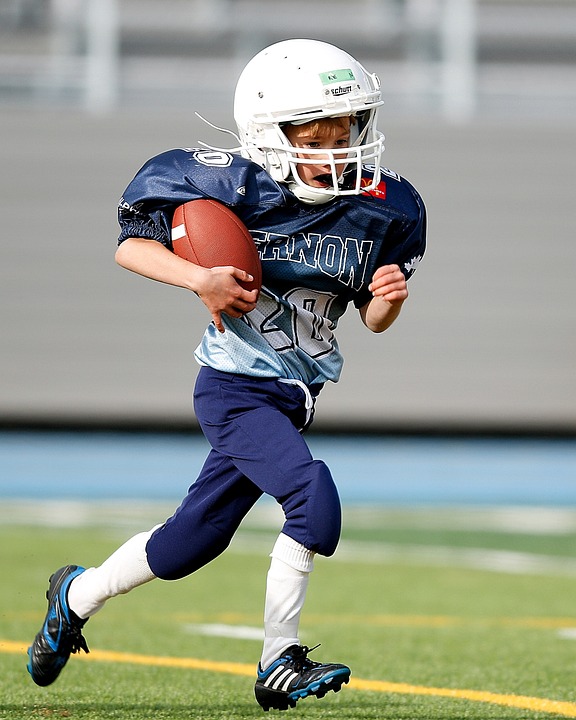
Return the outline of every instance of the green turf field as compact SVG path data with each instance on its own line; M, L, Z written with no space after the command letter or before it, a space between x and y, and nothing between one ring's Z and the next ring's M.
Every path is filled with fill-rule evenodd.
M309 645L322 644L311 657L348 663L352 669L352 682L339 693L304 700L282 717L427 720L576 717L576 534L571 513L547 516L539 525L535 513L507 518L497 513L426 510L382 511L376 509L346 512L344 539L335 559L317 559L302 623L302 641ZM163 718L219 720L266 717L253 698L254 668L259 656L260 640L253 635L260 629L267 555L273 540L273 519L255 514L229 552L191 578L175 583L154 582L112 602L86 626L85 634L92 653L86 658L73 657L59 680L51 688L37 688L27 676L25 649L40 626L45 610L44 594L50 572L69 561L88 565L98 563L134 530L116 519L74 528L24 525L17 521L18 511L3 507L0 534L2 589L0 604L0 719L9 720L54 718L159 720ZM248 637L232 638L234 630Z

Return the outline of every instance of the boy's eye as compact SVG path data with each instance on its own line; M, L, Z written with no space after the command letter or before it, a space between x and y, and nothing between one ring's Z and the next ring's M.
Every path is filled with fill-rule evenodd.
M303 144L303 146L312 149L320 149L329 146L329 142L325 144L319 141L308 141ZM338 147L343 147L345 148L349 146L349 138L344 138L336 141L335 145Z

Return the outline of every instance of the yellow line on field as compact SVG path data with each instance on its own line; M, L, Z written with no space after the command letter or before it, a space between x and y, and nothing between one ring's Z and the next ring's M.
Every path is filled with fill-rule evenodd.
M493 704L538 712L550 713L576 719L576 703L558 701L528 696L510 695L474 690L431 687L392 682L351 678L349 687L357 690L383 693L445 697ZM82 660L143 665L161 667L210 671L252 677L255 673L253 664L234 663L187 658L152 656L112 651L94 650L88 655L78 655ZM6 640L0 640L0 653L26 655L27 644Z
M566 717L576 718L576 703L564 702L527 696L509 695L474 690L430 687L426 686L417 686L404 683L397 683L356 679L351 679L349 686L360 690L389 693L446 697L494 704L539 712L552 713Z
M188 658L153 656L113 651L91 650L88 655L79 653L77 657L81 660L130 664L186 669L203 670L232 674L253 676L255 671L253 664L232 663ZM26 653L28 646L17 642L0 640L0 653Z

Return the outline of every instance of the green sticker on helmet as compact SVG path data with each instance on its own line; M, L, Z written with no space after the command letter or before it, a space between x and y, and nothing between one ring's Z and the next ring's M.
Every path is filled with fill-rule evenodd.
M332 71L320 73L319 76L323 85L327 85L335 83L350 81L355 80L355 76L351 69L341 69Z

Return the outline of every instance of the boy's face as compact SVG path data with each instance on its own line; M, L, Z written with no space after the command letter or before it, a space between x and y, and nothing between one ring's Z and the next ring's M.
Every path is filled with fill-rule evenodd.
M287 125L282 129L292 146L296 148L309 149L345 150L350 145L350 118L344 117L339 119L315 121L300 125ZM313 164L297 164L297 171L300 178L305 184L314 187L328 188L332 186L331 164L328 155L314 153L310 154L304 152L298 154L298 158L315 160ZM341 175L347 164L343 159L343 163L336 163L337 175Z

